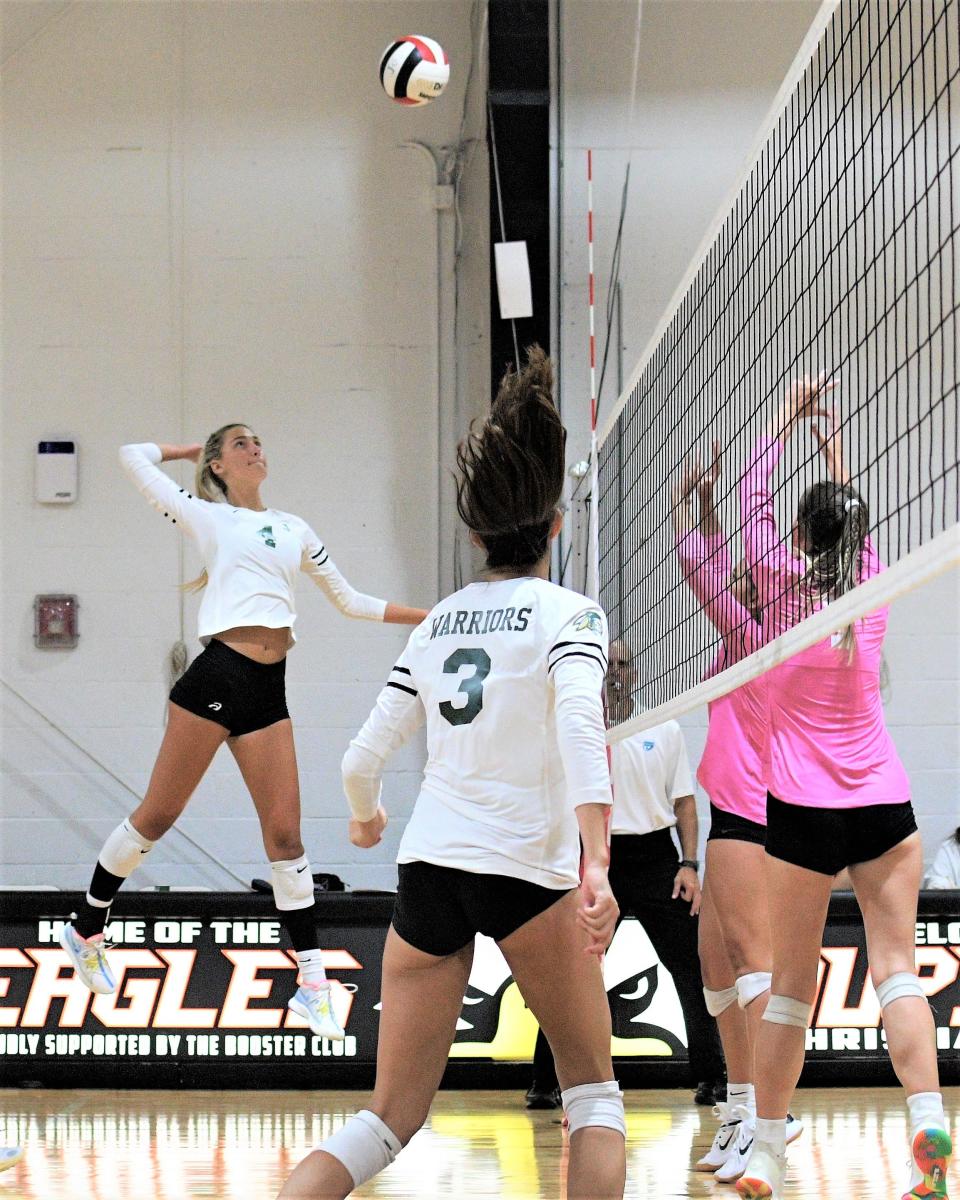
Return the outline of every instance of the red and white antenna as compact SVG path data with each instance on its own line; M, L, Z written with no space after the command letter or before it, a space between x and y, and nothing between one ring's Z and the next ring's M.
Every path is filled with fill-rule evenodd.
M591 409L590 482L590 495L588 500L587 593L590 598L598 602L600 597L599 563L599 524L598 515L599 497L598 452L596 431L598 407L596 375L595 301L592 149L587 149L587 235L588 257L589 345Z

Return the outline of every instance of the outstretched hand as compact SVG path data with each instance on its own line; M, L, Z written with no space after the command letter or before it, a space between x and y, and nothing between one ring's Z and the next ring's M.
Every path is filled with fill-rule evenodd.
M848 484L850 478L846 468L843 456L842 440L835 413L831 410L819 418L819 423L815 420L811 425L811 432L822 454L831 478L835 482L842 485Z
M829 376L827 372L822 372L815 376L806 375L793 381L781 406L771 433L773 437L785 441L791 436L799 422L806 419L814 420L825 417L832 413L832 407L827 401L827 396L839 385L839 381Z

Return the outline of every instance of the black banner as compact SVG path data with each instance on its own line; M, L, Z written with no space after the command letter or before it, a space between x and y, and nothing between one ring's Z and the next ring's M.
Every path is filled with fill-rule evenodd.
M80 897L65 893L5 894L0 919L0 1070L5 1084L37 1082L50 1086L316 1086L371 1082L376 1050L383 944L392 909L393 896L319 896L326 970L333 986L333 1002L347 1035L343 1043L315 1037L285 1004L296 988L296 959L266 896L210 893L130 894L118 898L108 931L114 945L109 957L119 985L113 995L94 996L76 979L58 942L60 928ZM834 896L822 953L818 997L808 1038L808 1077L819 1066L846 1078L888 1078L889 1069L876 994L868 977L862 925L852 896ZM625 920L605 959L605 974L613 1016L613 1048L621 1078L650 1085L680 1081L686 1066L685 1027L674 987L639 924ZM507 1065L530 1062L537 1028L495 943L480 937L450 1062L505 1079ZM917 927L917 964L934 1013L944 1080L960 1079L960 897L956 892L925 894Z

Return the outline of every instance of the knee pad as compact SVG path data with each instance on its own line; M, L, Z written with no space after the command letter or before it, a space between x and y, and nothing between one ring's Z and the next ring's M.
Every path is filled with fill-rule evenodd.
M615 1130L625 1137L626 1133L623 1097L616 1080L579 1085L561 1092L561 1097L570 1135L583 1128L590 1127L603 1127Z
M894 1001L906 997L916 997L926 1001L926 994L917 975L911 972L900 972L889 977L880 983L875 984L876 993L882 1010Z
M762 1020L777 1024L793 1026L804 1029L808 1026L813 1005L788 997L770 994Z
M312 874L308 859L305 855L295 860L280 860L270 864L275 906L280 911L294 911L308 907L314 903L314 890Z
M772 976L771 972L753 972L738 977L736 981L736 988L738 1005L742 1009L746 1009L751 1002L771 988Z
M155 843L145 838L135 830L128 820L124 820L109 836L99 856L99 863L110 873L120 878L125 879L143 862Z
M349 1118L341 1128L316 1148L336 1158L348 1170L356 1188L373 1178L392 1163L402 1148L400 1141L383 1121L370 1110L362 1110Z
M704 986L703 993L707 1010L711 1017L716 1018L728 1009L738 998L738 990L735 985L724 989L711 989Z

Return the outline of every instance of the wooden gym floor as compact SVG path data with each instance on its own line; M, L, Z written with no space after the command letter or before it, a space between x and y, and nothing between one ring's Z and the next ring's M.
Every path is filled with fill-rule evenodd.
M27 1148L23 1162L0 1176L0 1200L187 1200L212 1196L220 1200L272 1200L283 1178L311 1145L332 1130L365 1099L363 1092L24 1091L0 1090L0 1145L20 1138ZM364 1197L498 1197L521 1200L560 1196L565 1154L557 1113L526 1113L520 1093L440 1092L428 1124L387 1172L355 1194ZM784 1200L898 1200L905 1186L906 1136L902 1092L893 1088L800 1090L794 1109L807 1128L789 1152L790 1167ZM695 1108L687 1091L627 1091L628 1163L627 1198L736 1197L733 1188L689 1170L690 1163L706 1149L716 1128L710 1109ZM945 1090L949 1124L960 1129L960 1087Z

